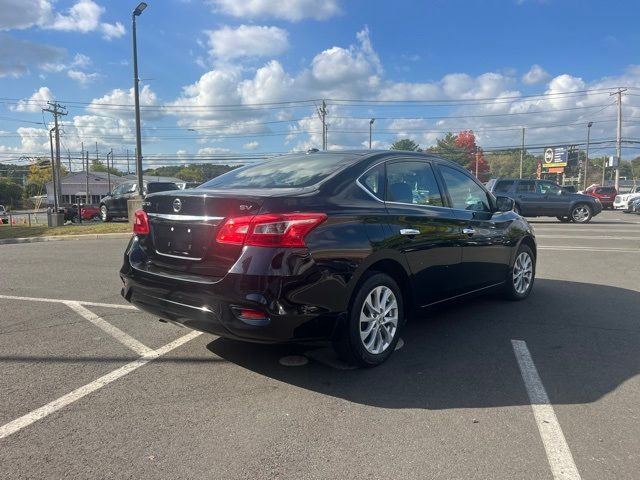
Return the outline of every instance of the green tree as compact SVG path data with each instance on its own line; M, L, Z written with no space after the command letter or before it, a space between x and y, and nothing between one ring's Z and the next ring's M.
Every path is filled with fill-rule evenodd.
M0 178L0 204L4 205L7 207L15 207L20 206L21 199L23 195L23 188L19 184L8 178Z
M110 166L107 170L107 166L101 161L97 159L93 159L91 164L90 171L95 172L102 172L106 173L107 171L113 175L122 176L124 173L112 166Z
M450 132L442 138L436 140L436 145L429 148L428 152L433 153L442 157L460 164L460 165L467 166L469 162L468 152L464 146L460 146L457 142L457 136Z
M400 139L393 143L390 147L391 150L414 151L419 152L423 151L417 143L412 140L407 138L408 139Z
M36 196L46 194L46 183L52 181L52 171L49 160L41 158L35 163L29 166L29 169L26 180L25 192L25 196ZM61 172L62 176L66 175L68 171L64 165L61 165Z
M509 149L484 154L489 165L490 175L493 178L518 178L520 166L520 149ZM523 160L523 178L531 178L536 176L538 158L526 151Z

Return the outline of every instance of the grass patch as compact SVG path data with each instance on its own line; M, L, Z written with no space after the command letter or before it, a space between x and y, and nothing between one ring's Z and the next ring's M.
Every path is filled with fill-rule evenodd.
M31 227L23 225L16 225L12 226L6 225L0 225L0 239L52 236L67 235L99 234L108 233L127 233L131 232L131 228L127 222L111 222L107 223L90 222L80 225L72 225L57 227L49 227L42 225L32 225Z

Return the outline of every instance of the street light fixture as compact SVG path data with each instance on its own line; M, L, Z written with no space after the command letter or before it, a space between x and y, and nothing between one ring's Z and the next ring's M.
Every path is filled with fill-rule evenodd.
M587 179L588 165L589 157L590 135L590 130L593 124L592 120L587 124L588 130L586 149L586 157L585 162L584 175L583 190L586 190L587 186Z
M372 126L375 121L375 118L371 118L369 122L369 149L373 148L372 147Z
M147 5L145 2L140 2L132 13L132 31L133 53L134 83L135 123L136 121L136 163L138 186L138 191L141 196L143 189L142 149L141 144L140 108L139 101L139 84L137 58L136 18L138 16L146 9Z

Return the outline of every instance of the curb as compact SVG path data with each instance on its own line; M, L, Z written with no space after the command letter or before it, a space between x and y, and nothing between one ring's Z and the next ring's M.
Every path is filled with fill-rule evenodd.
M130 233L105 233L103 234L92 234L70 235L49 236L39 237L16 238L4 239L0 239L0 245L15 244L36 243L57 241L80 240L97 240L102 239L125 238L129 238L133 235Z

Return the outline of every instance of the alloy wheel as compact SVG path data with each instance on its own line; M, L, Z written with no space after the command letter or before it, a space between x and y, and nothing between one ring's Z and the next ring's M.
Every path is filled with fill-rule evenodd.
M108 215L107 209L104 205L100 207L100 214L101 218L103 221L107 221Z
M386 286L378 286L369 292L362 306L360 316L360 337L363 345L367 351L372 354L379 354L385 351L393 341L397 331L398 323L398 302L392 290Z
M572 217L575 222L581 223L586 221L590 216L590 212L587 206L577 206L572 212Z
M533 276L533 262L528 252L521 252L516 259L513 270L513 283L515 291L520 295L524 294L528 289L531 284Z

